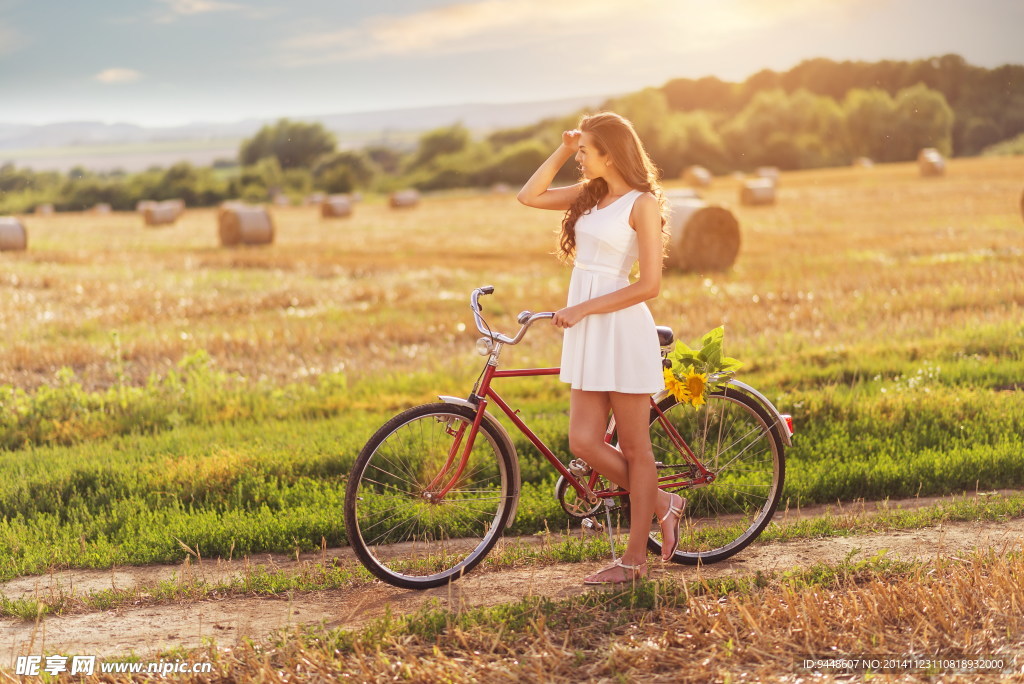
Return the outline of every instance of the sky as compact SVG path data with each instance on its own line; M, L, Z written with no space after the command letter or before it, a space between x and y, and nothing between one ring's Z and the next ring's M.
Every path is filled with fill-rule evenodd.
M621 93L664 84L670 78L713 76L737 82L762 69L787 70L805 59L823 57L839 60L919 59L955 52L977 67L1024 63L1024 0L287 0L0 0L0 123L42 124L63 121L95 121L162 126L470 103L522 102Z

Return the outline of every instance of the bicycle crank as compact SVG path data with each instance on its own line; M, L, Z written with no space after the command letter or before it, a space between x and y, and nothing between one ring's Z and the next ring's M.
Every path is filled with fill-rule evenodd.
M574 487L568 482L564 476L560 476L556 483L555 491L556 497L564 511L573 518L584 519L592 517L600 511L601 505L600 498L591 503L581 497Z
M565 512L571 517L581 520L595 518L600 514L602 507L602 499L598 498L593 504L581 497L574 487L563 477L559 477L556 483L555 490L556 498ZM618 511L628 506L628 499L622 498L622 503L612 505L612 511ZM603 502L610 503L612 499L606 498Z

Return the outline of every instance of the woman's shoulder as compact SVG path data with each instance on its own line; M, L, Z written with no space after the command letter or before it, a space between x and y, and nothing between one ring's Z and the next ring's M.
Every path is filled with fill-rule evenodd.
M664 218L662 214L661 204L655 195L651 192L637 190L638 194L633 202L629 216L629 223L634 229L641 223L645 224L651 222L656 222L663 226Z
M638 193L632 204L632 214L635 215L637 211L644 212L654 211L660 213L660 203L656 196L651 191L634 190L635 193Z

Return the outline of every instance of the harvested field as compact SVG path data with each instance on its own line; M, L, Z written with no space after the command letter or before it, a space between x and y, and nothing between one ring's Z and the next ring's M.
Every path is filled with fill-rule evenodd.
M347 474L362 444L389 415L442 394L466 395L480 370L467 298L473 286L495 285L484 307L491 326L508 333L519 310L553 310L563 304L569 271L552 257L559 214L522 208L507 194L463 193L423 197L414 211L392 211L386 197L367 197L343 224L321 220L319 206L271 208L274 243L221 247L216 210L189 209L170 230L141 230L137 213L21 216L31 240L27 251L0 253L0 469L0 651L0 668L20 654L92 651L110 658L136 653L210 661L219 679L492 680L718 680L812 679L796 658L821 654L1001 655L1014 661L1009 676L1024 676L1019 640L1020 569L1024 436L1024 234L1019 207L1024 158L950 159L944 176L924 179L912 163L781 174L784 201L765 207L736 206L742 179L718 178L703 197L734 212L744 235L733 266L722 272L665 272L654 316L687 342L724 323L728 354L746 362L740 375L796 419L781 509L762 540L719 566L656 568L656 580L621 592L583 592L576 579L607 560L608 544L580 536L553 499L551 470L524 439L516 439L524 482L518 517L494 556L453 587L419 594L373 582L349 557L340 505ZM501 388L560 457L567 458L565 389L554 380L538 378ZM510 366L545 366L558 362L558 332L540 325L503 358ZM896 499L910 514L882 510Z

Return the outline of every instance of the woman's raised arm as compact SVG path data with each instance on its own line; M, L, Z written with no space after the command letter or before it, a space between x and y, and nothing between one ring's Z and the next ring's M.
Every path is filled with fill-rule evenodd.
M561 144L534 173L517 195L518 202L530 207L565 211L570 207L579 194L582 183L578 183L572 186L548 189L557 173L569 158L575 155L579 146L580 130L563 131Z

